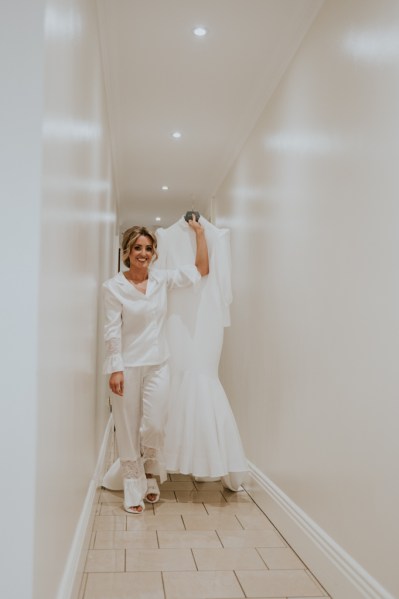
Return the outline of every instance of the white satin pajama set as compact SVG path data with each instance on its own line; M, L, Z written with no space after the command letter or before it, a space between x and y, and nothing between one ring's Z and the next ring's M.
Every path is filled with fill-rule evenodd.
M202 278L195 266L189 265L173 270L157 270L150 267L146 293L142 293L133 286L121 272L103 284L105 315L105 326L106 357L104 365L104 373L109 374L120 371L124 372L124 396L112 395L112 406L117 442L124 482L125 506L139 505L148 490L145 472L158 475L162 483L167 478L163 451L164 431L169 393L169 367L167 362L169 353L165 332L165 321L167 310L167 294L169 289L193 285Z

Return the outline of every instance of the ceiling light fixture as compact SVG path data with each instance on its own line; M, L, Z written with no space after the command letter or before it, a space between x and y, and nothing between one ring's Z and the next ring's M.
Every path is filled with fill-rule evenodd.
M181 138L182 134L180 132L176 131L172 133L172 137L176 139L177 139Z
M161 220L161 217L157 217L154 219L158 222L162 221Z
M168 186L164 185L163 187L162 185L162 190L165 191L167 191L169 189Z
M208 33L206 28L202 27L203 26L198 26L193 29L193 33L198 37L202 37L206 35Z

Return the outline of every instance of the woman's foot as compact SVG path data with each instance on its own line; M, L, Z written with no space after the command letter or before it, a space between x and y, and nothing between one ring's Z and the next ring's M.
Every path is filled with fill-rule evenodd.
M148 475L147 480L147 491L145 499L148 502L153 504L154 503L158 502L160 497L160 492L156 479Z
M123 506L126 511L133 514L141 514L145 508L143 498L147 490L147 482L144 474L140 479L128 478L124 478L124 495Z
M144 512L145 507L143 503L138 504L140 505L134 506L125 506L124 504L124 509L129 513L138 514L142 514L140 513Z

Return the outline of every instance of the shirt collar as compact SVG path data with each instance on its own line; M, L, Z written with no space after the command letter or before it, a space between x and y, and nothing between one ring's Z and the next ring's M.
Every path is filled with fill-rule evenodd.
M123 273L123 271L119 271L115 277L115 281L119 284L124 285L130 287L131 285ZM153 278L154 270L152 266L148 268L148 279Z

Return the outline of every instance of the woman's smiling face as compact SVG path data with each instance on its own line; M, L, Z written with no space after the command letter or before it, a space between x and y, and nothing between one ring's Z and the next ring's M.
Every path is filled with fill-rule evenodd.
M149 265L152 260L154 252L153 244L151 239L143 235L141 235L136 242L132 247L129 256L130 266L139 269L147 270Z

